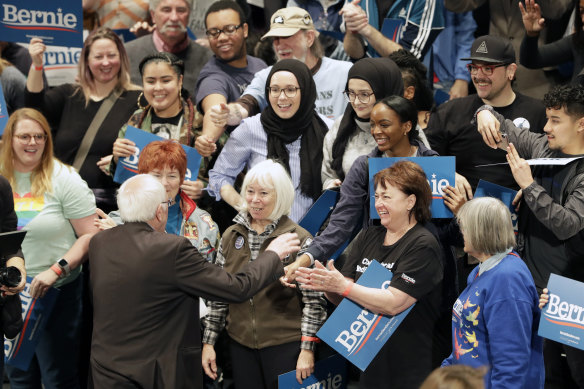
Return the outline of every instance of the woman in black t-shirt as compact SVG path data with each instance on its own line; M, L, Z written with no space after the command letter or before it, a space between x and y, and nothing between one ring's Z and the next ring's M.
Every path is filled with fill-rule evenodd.
M338 305L344 296L376 313L387 315L396 315L416 304L361 376L359 388L418 388L425 378L439 363L432 353L437 349L435 342L435 329L439 316L443 271L440 246L434 235L423 226L431 217L429 208L432 196L424 172L420 166L410 161L401 161L375 174L375 207L380 216L381 226L374 226L362 231L356 238L342 272L337 271L331 261L326 268L317 261L314 269L302 268L297 270L297 281L307 288L325 292L325 296L332 302ZM353 284L370 264L375 259L393 272L391 283L386 291Z

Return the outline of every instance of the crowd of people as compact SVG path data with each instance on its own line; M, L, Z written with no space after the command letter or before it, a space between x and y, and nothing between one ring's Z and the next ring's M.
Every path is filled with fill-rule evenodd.
M22 292L41 300L51 288L60 291L27 369L2 364L11 388L278 388L278 376L294 370L299 384L314 372L316 362L333 353L316 335L337 304L346 298L375 313L390 316L410 312L363 373L350 368L348 379L360 388L584 388L584 351L537 335L541 312L548 300L551 273L584 283L584 148L584 0L467 1L371 0L204 1L200 0L83 0L83 9L91 25L80 54L75 83L48 84L45 66L47 47L40 37L32 37L27 47L0 41L0 79L9 117L0 145L0 232L27 231L20 250L8 254L1 266L16 269L21 276L15 284L1 285L3 310ZM413 161L401 160L370 177L369 158L440 157L455 156L455 181L440 190L453 218L438 218L429 210L433 195L424 170ZM338 201L316 235L303 228L303 218L325 190L338 191ZM374 258L393 273L388 289L369 288L357 283ZM509 206L499 199L473 196L481 180L516 190L514 223ZM137 157L137 174L120 185L113 179L123 159ZM141 149L125 135L129 126L161 137ZM194 147L202 158L199 172L189 171L184 146ZM568 163L529 165L536 158L570 159ZM137 38L125 42L114 29L129 29ZM0 328L8 336L10 323L3 311ZM336 260L330 259L348 242L348 246ZM379 219L372 219L372 199ZM202 18L205 30L194 27Z

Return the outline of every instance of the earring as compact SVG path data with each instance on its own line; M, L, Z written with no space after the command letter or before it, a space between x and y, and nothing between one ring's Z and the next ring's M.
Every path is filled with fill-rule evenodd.
M407 136L407 132L403 132L405 133L402 135Z
M146 106L142 106L141 103L141 98L143 97L143 93L142 91L138 97L137 101L137 105L140 109L144 110L148 107Z
M182 88L180 88L179 91L179 98L182 103L183 98L182 95Z

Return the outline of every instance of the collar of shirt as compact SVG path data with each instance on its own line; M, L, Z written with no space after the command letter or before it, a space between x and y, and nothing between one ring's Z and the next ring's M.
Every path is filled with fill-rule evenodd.
M159 51L174 53L179 53L183 51L188 47L190 40L187 34L185 32L185 39L172 47L166 44L163 40L160 34L156 28L153 33L153 41L156 48Z

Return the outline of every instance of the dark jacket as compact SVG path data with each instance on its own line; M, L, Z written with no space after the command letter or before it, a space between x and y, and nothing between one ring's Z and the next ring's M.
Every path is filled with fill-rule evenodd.
M282 286L278 280L260 291L251 300L236 304L230 304L227 319L227 330L230 337L239 343L250 348L258 349L300 340L301 336L302 305L301 296L297 290ZM235 224L224 232L222 240L223 255L227 260L224 267L229 273L235 273L241 270L245 264L249 263L251 256L248 238L248 229L240 224ZM286 216L282 216L275 229L260 247L260 254L264 251L271 241L281 235L288 232L296 232L302 244L307 239L312 237L309 232L299 226ZM243 237L244 246L237 250L236 241L239 237ZM292 263L297 258L295 253L285 259L285 263ZM282 313L286 313L283 321Z
M231 274L205 260L186 238L154 231L147 223L132 222L98 233L90 242L89 255L92 260L91 282L94 306L94 318L91 354L91 365L94 388L119 387L121 382L145 388L202 388L201 351L201 335L199 329L199 297L226 302L240 302L250 298L257 292L283 275L283 267L277 255L271 251L264 251L256 261L243 267L240 273Z

